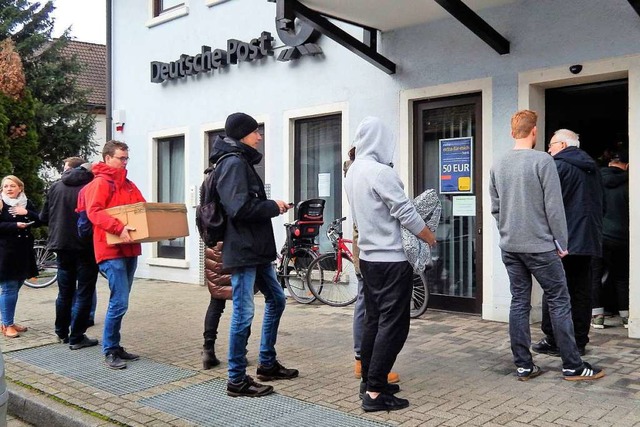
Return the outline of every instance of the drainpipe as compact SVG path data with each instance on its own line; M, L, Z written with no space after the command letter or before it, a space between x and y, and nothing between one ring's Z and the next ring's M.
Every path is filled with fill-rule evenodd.
M108 141L112 139L112 123L113 119L112 114L113 107L112 106L112 30L112 0L107 0L106 3L106 76L106 140Z

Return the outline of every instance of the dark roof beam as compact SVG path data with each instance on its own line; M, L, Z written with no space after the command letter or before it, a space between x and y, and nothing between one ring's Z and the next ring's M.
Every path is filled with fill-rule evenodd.
M326 18L316 11L310 9L296 0L278 0L277 3L286 3L280 10L288 12L293 11L295 17L306 23L315 29L385 72L393 75L396 71L396 64L377 52L377 35L373 29L369 28L364 28L364 43L358 40L331 22Z
M639 16L640 16L640 0L627 0L634 9Z
M454 17L486 43L501 55L510 53L510 42L500 34L470 8L460 0L434 0ZM640 0L629 0L631 2L639 4Z

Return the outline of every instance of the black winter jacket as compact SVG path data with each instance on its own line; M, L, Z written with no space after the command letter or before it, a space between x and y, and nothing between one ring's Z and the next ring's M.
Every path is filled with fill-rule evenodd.
M606 167L601 169L601 172L604 185L605 209L603 224L603 235L604 239L613 241L619 243L628 243L629 239L629 179L628 172L616 167Z
M38 273L33 246L34 246L34 238L31 232L31 228L39 225L38 214L32 202L28 200L26 208L28 212L27 215L13 215L9 212L10 206L4 203L0 213L0 281L11 280L15 280L22 281L28 278L35 277ZM29 222L34 220L36 223L29 227L22 229L17 226L16 222Z
M603 195L602 180L596 163L587 153L577 147L569 146L555 155L554 158L560 179L567 223L568 233L568 251L570 255L602 256L602 233Z
M215 170L216 187L219 195L221 204L227 216L227 224L224 240L223 262L224 268L229 268L253 266L272 262L276 257L276 249L271 218L279 216L279 208L275 201L267 199L263 183L253 167L262 160L262 155L254 148L228 137L223 138L219 136L214 143L209 162L214 163L224 154L234 152L241 156L229 156L222 160Z
M83 187L93 179L93 173L81 167L64 171L60 180L53 183L48 191L46 200L40 215L40 220L49 225L49 231L48 248L54 250L77 251L93 251L93 242L89 239L81 239L77 232L77 223L78 215L76 211L78 194Z

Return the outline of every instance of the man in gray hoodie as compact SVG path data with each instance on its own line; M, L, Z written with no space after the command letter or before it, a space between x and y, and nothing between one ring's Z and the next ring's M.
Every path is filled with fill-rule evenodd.
M409 329L413 271L404 252L401 237L401 225L432 246L436 244L435 236L426 225L405 193L403 185L392 164L395 147L395 139L390 129L377 118L367 117L357 127L355 139L356 157L346 176L345 187L353 219L359 231L360 267L364 282L365 317L361 348L361 358L362 364L360 394L363 400L362 407L365 411L387 411L407 408L409 401L393 395L399 391L398 385L387 383L388 375L407 338Z
M540 284L548 304L554 338L562 360L564 379L573 381L598 379L604 376L603 371L590 365L582 360L575 340L569 295L561 258L567 255L567 227L559 177L553 158L543 152L535 150L537 134L537 115L534 111L525 110L515 113L511 120L512 136L515 140L514 148L493 165L490 176L491 211L498 225L503 260L509 277L512 298L509 316L509 336L518 380L525 381L537 376L543 371L534 364L530 349L530 322L532 274Z

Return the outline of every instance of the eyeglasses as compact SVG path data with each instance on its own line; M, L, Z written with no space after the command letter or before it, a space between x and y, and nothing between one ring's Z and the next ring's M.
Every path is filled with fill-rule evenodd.
M124 156L118 157L114 156L113 158L120 160L122 162L128 162L130 159L130 157L126 157Z
M564 143L564 141L553 141L555 142L551 142L550 141L549 146L555 145L553 144Z

